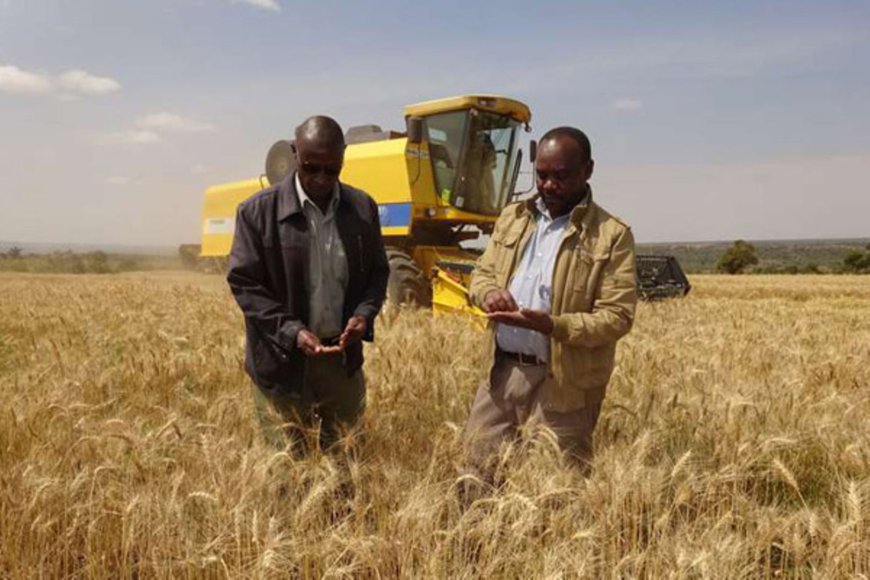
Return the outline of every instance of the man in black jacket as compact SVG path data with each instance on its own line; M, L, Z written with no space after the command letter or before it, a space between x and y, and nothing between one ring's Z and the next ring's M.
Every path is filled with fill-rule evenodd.
M341 128L332 118L319 116L310 118L297 128L295 146L297 171L239 205L227 281L245 317L247 339L245 369L253 380L257 413L268 442L282 449L289 443L297 454L306 450L306 432L320 421L320 448L327 449L359 421L365 406L362 340L373 340L374 320L384 300L389 270L381 235L377 204L366 193L337 181L343 164L345 144Z

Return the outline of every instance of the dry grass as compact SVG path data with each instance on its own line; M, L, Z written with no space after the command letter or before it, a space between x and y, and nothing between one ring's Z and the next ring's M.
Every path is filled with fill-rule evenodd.
M341 481L330 458L314 457L298 462L263 447L254 421L249 385L242 372L242 320L219 278L193 275L37 276L5 274L0 283L0 577L374 577L571 577L726 578L749 577L868 577L870 571L870 283L869 277L694 277L696 290L687 300L641 306L635 331L620 346L618 367L599 426L595 470L587 480L565 467L547 439L527 443L525 453L507 450L505 489L462 513L454 494L459 429L484 368L478 335L461 320L433 321L427 314L403 312L380 322L377 343L368 349L369 431L364 460L351 467L359 493L348 507L332 493Z

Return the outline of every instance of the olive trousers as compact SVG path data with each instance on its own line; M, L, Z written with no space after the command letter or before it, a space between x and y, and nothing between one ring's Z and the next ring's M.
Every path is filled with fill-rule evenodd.
M275 449L282 450L289 449L297 458L311 451L316 445L323 451L332 451L341 440L351 443L359 436L359 421L364 412L366 390L362 368L349 375L343 363L343 356L339 353L307 358L305 381L301 391L291 391L280 388L264 389L255 384L253 390L256 413L266 442Z

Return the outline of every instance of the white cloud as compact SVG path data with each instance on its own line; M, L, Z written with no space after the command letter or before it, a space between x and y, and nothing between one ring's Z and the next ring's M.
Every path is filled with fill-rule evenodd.
M121 86L119 82L109 77L100 77L78 69L68 71L55 78L48 75L26 71L12 65L0 66L0 92L36 95L42 95L47 94L56 89L64 90L57 96L63 101L75 100L78 95L102 95L120 90Z
M7 65L5 66L0 66L0 92L23 94L45 94L51 90L51 80L44 75L36 73L25 71L15 66Z
M635 111L639 110L643 107L643 103L641 100L634 98L621 98L611 103L611 108L618 111Z
M237 4L241 3L276 12L281 12L281 7L276 0L233 0L233 4Z
M104 179L103 182L108 185L124 186L129 185L134 181L128 177L120 176L109 176Z
M202 164L195 164L191 169L191 173L197 175L203 175L209 172L208 167Z
M118 175L114 175L103 178L103 184L117 187L140 186L144 185L146 183L141 179Z
M133 130L123 133L129 142L142 144L149 143L155 143L161 141L160 135L153 131L147 130Z
M105 144L131 144L136 145L157 143L162 141L161 136L157 133L151 130L143 129L135 129L103 136L100 140Z
M133 144L137 145L158 143L163 141L166 134L173 133L196 133L213 132L217 130L214 125L168 112L159 112L141 117L134 122L134 126L130 129L122 132L105 135L100 139L104 144Z
M180 116L176 114L165 112L158 112L160 113L151 114L141 118L136 121L136 126L141 129L153 131L186 133L203 132L212 132L216 131L216 127L211 124Z
M118 91L121 87L120 83L114 79L107 77L101 77L93 75L83 70L76 69L65 72L59 77L58 82L59 86L69 91L89 95L102 95Z

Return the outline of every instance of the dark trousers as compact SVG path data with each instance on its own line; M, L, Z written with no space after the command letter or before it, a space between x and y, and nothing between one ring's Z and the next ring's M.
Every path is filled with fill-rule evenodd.
M303 456L316 445L323 451L333 451L338 442L346 438L350 442L359 435L358 423L365 409L365 384L362 368L349 376L339 353L316 357L309 357L306 362L306 380L300 392L289 392L279 388L266 390L254 384L253 391L256 412L265 438L269 445L280 450L289 449L297 457Z

